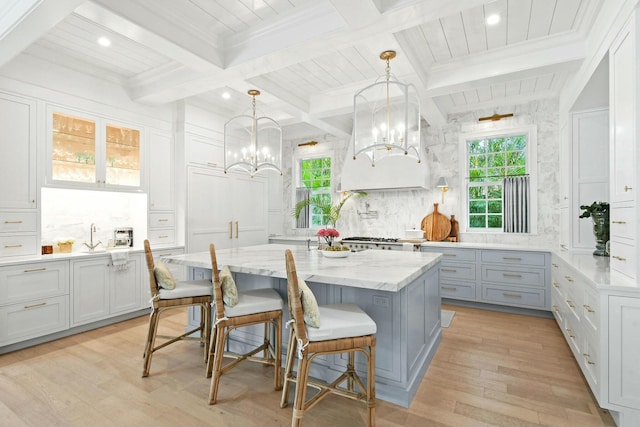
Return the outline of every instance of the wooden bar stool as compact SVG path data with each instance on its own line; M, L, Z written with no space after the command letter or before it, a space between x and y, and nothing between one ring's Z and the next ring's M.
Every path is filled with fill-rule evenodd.
M318 312L314 313L315 298L304 297L305 307L302 302L301 293L311 292L304 282L298 278L292 252L287 249L285 253L288 287L288 300L292 329L290 334L286 360L284 384L281 401L281 408L287 407L290 383L296 383L296 387L292 420L292 427L300 426L305 413L313 407L322 399L331 393L363 402L368 409L368 426L373 427L375 423L375 366L376 324L367 314L354 304L337 304L318 307ZM348 353L348 362L345 372L330 384L309 380L309 371L311 363L317 356ZM355 370L355 352L362 352L367 358L367 384L366 387ZM308 386L318 390L317 394L306 401L306 393ZM319 318L319 327L306 327L305 318L311 323ZM294 358L299 357L297 376L293 372ZM346 387L339 386L346 381ZM361 392L355 391L355 384Z
M197 332L200 334L199 341L204 347L205 363L209 352L209 340L211 324L212 283L208 280L178 281L169 285L158 281L156 276L165 278L167 283L172 281L169 272L164 270L161 265L156 268L148 240L144 240L144 247L149 274L152 311L150 316L148 334L144 352L144 363L142 377L148 377L153 353L177 341L182 340ZM188 307L191 306L201 307L201 321L199 326L181 335L170 339L155 347L158 326L161 312L167 309Z
M235 288L235 284L226 283L222 285L216 257L215 246L211 243L210 252L213 276L213 296L215 311L215 321L211 337L210 352L207 365L207 377L212 377L209 398L209 405L217 403L217 393L221 376L241 362L246 360L274 366L274 390L282 390L282 314L283 300L275 289L270 288L249 290L238 292ZM261 345L246 353L240 354L224 351L229 333L235 329L264 323L264 340ZM232 293L237 292L237 303L232 306L225 304L225 292ZM235 359L223 366L223 357L229 357ZM270 325L273 327L275 346L271 341ZM263 357L254 356L262 351ZM227 280L233 282L229 272ZM227 285L231 285L230 291Z

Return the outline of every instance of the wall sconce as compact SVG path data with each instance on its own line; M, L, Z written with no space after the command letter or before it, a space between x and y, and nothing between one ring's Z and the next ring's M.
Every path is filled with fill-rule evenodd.
M440 177L436 185L437 188L440 188L442 196L442 198L441 203L444 204L444 195L448 190L448 184L445 178L444 177Z

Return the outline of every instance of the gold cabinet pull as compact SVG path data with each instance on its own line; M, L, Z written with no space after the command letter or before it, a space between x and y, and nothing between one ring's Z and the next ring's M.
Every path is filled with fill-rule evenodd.
M567 305L571 308L575 308L575 307L574 303L570 300L566 300Z
M441 289L448 290L457 291L457 288L452 286L441 286Z
M520 261L523 259L519 257L503 257L503 260L516 261Z
M611 221L612 224L626 224L626 221Z
M626 185L624 187L624 191L627 192L633 189L631 188L633 187L630 187Z
M504 292L501 294L505 297L514 298L522 298L522 295L520 294Z
M239 237L239 221L235 221L236 235L236 239L240 238Z
M559 264L554 263L552 263L552 266L556 268L560 267L557 265Z
M207 162L207 165L213 167L217 166L217 163L209 162Z
M233 237L233 222L231 221L229 221L229 239L232 239Z
M19 248L23 246L22 244L16 244L14 245L6 245L3 247L8 248Z
M566 331L570 338L575 338L575 334L573 332L571 328L566 328Z
M592 362L590 358L590 355L586 353L583 353L583 355L587 363L587 364L591 365L595 365L595 362Z
M166 222L169 220L165 218L160 218L162 219L158 219L158 222Z
M574 281L571 277L567 275L568 276L564 276L566 280L570 282L574 282Z
M522 275L518 274L508 273L503 273L503 276L506 277L522 278Z
M612 255L611 257L620 261L626 261L626 258L620 257L621 256L616 256Z
M592 309L588 304L584 304L583 306L587 312L592 313L593 313L596 311Z
M157 237L161 239L165 238L167 238L170 236L166 235L160 235Z
M20 224L24 222L21 220L17 220L15 221L4 221L5 224Z
M441 255L448 257L455 257L458 255L454 254L444 253Z
M43 302L41 303L36 304L25 306L24 305L24 309L29 309L37 307L45 306L47 304L46 302Z
M558 283L554 281L553 283L553 287L559 289L560 287Z
M452 273L458 272L456 271L458 270L454 269L441 268L441 271L448 272L454 272Z
M44 271L47 269L44 267L40 268L37 268L24 270L23 272L26 273L35 272Z
M559 313L559 307L555 305L553 305L552 308L555 312Z

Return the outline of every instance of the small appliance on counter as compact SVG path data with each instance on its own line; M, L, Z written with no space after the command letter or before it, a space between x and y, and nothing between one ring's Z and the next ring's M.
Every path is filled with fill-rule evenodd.
M121 227L114 229L114 247L120 248L124 248L133 247L133 227Z

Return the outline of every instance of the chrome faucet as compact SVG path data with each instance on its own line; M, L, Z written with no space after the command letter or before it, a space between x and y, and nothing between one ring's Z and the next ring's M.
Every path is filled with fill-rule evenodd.
M93 241L94 233L95 231L96 233L96 228L94 223L93 222L90 226L90 242L88 245L85 241L84 245L88 247L90 251L94 251L96 247L102 243L103 242L99 241L94 245Z

